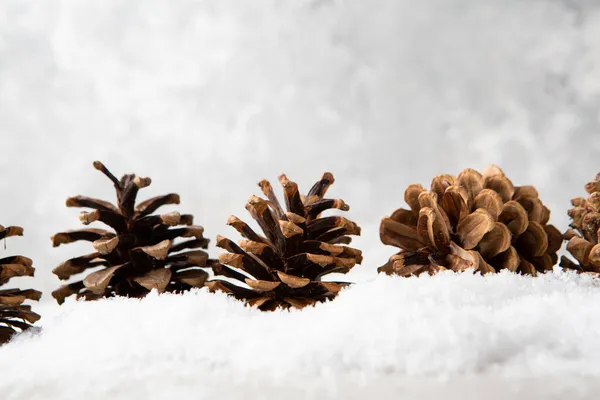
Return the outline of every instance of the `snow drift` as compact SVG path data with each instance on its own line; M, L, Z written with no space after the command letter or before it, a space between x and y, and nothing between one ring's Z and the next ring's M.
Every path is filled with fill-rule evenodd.
M534 278L505 273L484 276L446 272L437 276L405 279L385 276L344 290L337 300L301 311L265 313L248 308L222 294L211 294L204 290L182 295L152 295L143 300L115 299L87 303L70 301L64 307L46 307L40 333L25 333L0 350L0 391L3 399L117 398L122 399L202 398L261 398L288 393L293 398L361 398L361 394L388 396L410 393L415 397L424 390L441 393L464 392L467 384L472 394L489 395L499 394L518 396L535 386L535 395L568 393L575 398L585 398L600 387L592 378L600 378L597 366L600 362L600 281L589 276L557 272Z

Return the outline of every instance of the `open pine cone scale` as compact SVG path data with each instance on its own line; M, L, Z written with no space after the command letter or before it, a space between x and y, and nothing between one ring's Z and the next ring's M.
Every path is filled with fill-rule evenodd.
M490 166L481 174L475 170L467 169L455 177L451 175L439 175L432 180L430 192L420 185L410 185L405 192L405 200L411 210L400 209L382 220L380 234L382 243L400 248L400 252L392 257L379 271L403 276L418 275L424 272L435 273L441 270L450 269L456 271L471 269L485 273L505 269L534 275L539 271L551 270L557 259L556 252L560 247L562 238L559 231L548 223L550 212L539 199L537 190L531 186L515 187L498 167Z
M136 205L138 191L150 185L151 179L126 174L119 181L101 162L95 162L94 167L103 173L113 182L117 196L117 205L101 200L78 196L67 199L66 206L90 208L94 211L80 213L79 219L85 226L99 221L113 230L90 228L58 233L52 237L53 247L82 240L92 242L93 253L71 259L52 270L59 278L64 280L89 269L100 268L79 281L65 285L52 293L60 304L67 296L75 295L89 300L112 296L142 297L155 288L158 292L187 290L192 287L202 287L209 274L201 268L210 266L216 260L209 260L207 253L199 249L206 249L209 241L203 237L203 227L193 225L192 215L171 212L160 215L152 214L162 206L180 204L180 197L175 193L153 197ZM178 243L174 242L179 239L190 239Z
M334 298L347 283L341 282L322 282L321 277L334 272L345 273L362 261L362 252L344 245L351 242L350 235L360 235L360 229L356 224L341 216L321 217L322 212L332 209L348 211L349 207L342 200L323 198L334 180L330 173L325 173L305 196L300 195L297 184L291 181L284 175L279 176L284 192L286 211L282 207L269 182L263 179L259 184L267 200L253 195L247 202L246 207L265 235L261 236L245 223L233 215L227 222L245 238L237 244L219 235L216 245L228 251L218 257L221 264L213 267L217 279L207 284L214 290L222 290L262 310L293 307L300 308Z

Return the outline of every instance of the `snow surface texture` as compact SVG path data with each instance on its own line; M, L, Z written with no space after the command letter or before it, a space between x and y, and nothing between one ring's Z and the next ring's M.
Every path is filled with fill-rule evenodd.
M423 393L451 398L570 398L596 398L600 386L597 367L600 363L600 280L568 273L549 274L536 279L506 273L483 277L467 273L460 275L449 272L437 276L409 279L383 276L343 291L337 300L302 311L267 313L249 309L222 294L213 295L204 290L184 295L151 295L146 300L118 299L88 303L69 302L60 309L46 310L42 334L25 334L0 350L0 391L3 399L173 399L234 398L245 399L402 398L420 398Z
M562 390L563 373L595 373L599 328L595 285L585 279L496 277L486 279L449 277L451 288L438 279L398 281L376 278L375 269L395 251L378 243L379 218L402 205L402 192L409 183L428 184L434 175L499 163L516 184L535 184L552 213L552 222L561 230L567 229L569 198L583 194L582 185L599 171L600 85L600 4L595 0L298 0L138 0L4 0L0 2L0 171L0 224L24 226L26 237L8 240L6 253L30 255L38 269L36 279L22 279L20 284L43 290L44 335L34 339L21 339L0 350L0 386L4 392L19 382L22 398L33 396L33 380L24 374L26 361L36 378L47 383L42 393L62 399L67 384L80 391L97 371L99 398L114 394L134 399L136 391L197 393L207 389L204 369L213 364L214 388L227 387L230 379L248 379L235 390L260 399L262 395L253 382L270 382L272 394L288 385L302 387L306 383L295 374L314 374L326 367L314 385L329 390L327 372L363 370L376 376L364 390L349 390L345 395L394 393L396 386L435 391L438 386L402 378L408 373L481 372L473 381L443 388L445 394L463 387L489 387L496 394L508 389L494 378L494 368L536 379L550 373L553 384L532 384L534 392ZM131 172L154 178L141 197L177 191L182 198L181 212L193 213L212 239L218 234L238 237L224 225L230 213L249 220L244 204L262 177L274 180L283 171L306 189L327 169L338 178L330 193L353 206L348 215L364 228L355 245L365 251L365 261L348 278L365 284L347 291L338 302L301 313L260 316L224 299L204 294L149 299L141 303L121 300L91 304L70 304L58 310L48 293L59 284L50 269L66 259L90 251L85 244L51 249L49 237L57 231L79 227L76 210L64 208L65 197L80 194L113 200L112 185L90 166L95 158L104 161L118 175ZM282 336L299 338L302 333L311 340L283 342ZM293 375L270 381L273 374L293 371ZM255 331L281 333L255 337ZM464 305L470 295L479 302ZM582 391L594 387L585 380ZM6 362L18 365L6 371Z

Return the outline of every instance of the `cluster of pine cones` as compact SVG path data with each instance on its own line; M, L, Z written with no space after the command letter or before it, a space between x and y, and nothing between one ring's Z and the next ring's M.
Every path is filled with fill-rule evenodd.
M353 236L360 235L361 229L357 224L340 215L322 216L328 210L348 211L349 207L343 200L324 197L334 181L332 173L325 173L304 196L296 183L282 175L278 178L283 188L285 209L269 182L263 179L258 185L266 198L251 196L245 207L261 229L261 235L237 217L231 216L227 223L244 238L237 243L222 236L217 236L217 246L227 251L214 260L204 250L210 241L203 236L203 228L194 224L192 215L175 212L156 214L161 206L180 204L179 195L173 193L137 202L138 191L152 184L151 180L131 174L118 179L99 161L93 166L114 183L117 204L82 196L68 198L65 205L92 210L80 212L79 218L82 224L102 223L109 229L89 228L59 232L52 237L53 246L82 241L92 242L93 252L67 260L52 271L60 280L69 280L72 276L83 274L83 278L60 287L51 294L61 304L70 296L91 300L114 296L143 297L151 291L180 293L193 288L207 287L212 291L222 291L260 310L301 308L332 299L349 283L323 280L324 276L333 273L346 273L363 260L361 251L349 246ZM419 184L410 185L403 195L408 208L400 208L382 220L380 230L381 242L399 249L378 271L383 273L410 276L447 270L459 271L472 270L487 273L503 270L534 275L551 270L558 261L557 253L564 240L575 261L563 256L559 266L585 273L600 273L600 174L584 187L590 197L572 199L571 228L564 235L549 223L550 211L541 201L534 186L514 186L499 167L490 166L481 173L468 168L457 175L439 175L433 178L429 191ZM40 299L41 293L35 290L0 289L0 344L7 342L15 333L29 329L40 317L24 301ZM0 258L0 287L16 276L34 276L32 260L22 256ZM22 227L0 227L0 239L24 234Z

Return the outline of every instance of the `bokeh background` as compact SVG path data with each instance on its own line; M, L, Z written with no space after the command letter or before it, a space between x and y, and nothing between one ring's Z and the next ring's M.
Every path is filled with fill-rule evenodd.
M583 193L582 185L600 170L600 3L594 0L306 0L292 1L270 0L130 0L3 0L0 4L0 224L24 226L27 236L7 241L3 254L22 253L34 258L37 275L29 284L48 292L60 283L49 271L63 260L90 251L89 243L51 249L50 236L57 231L79 227L78 210L64 207L65 197L80 194L112 200L115 194L109 181L91 167L92 160L103 160L116 175L133 172L153 178L153 185L141 193L142 198L175 191L182 196L181 212L192 212L209 237L238 234L224 225L230 213L249 219L243 206L261 178L275 180L282 171L306 189L327 169L338 179L330 192L353 206L349 216L363 226L363 236L355 243L365 250L365 264L352 272L353 280L369 279L394 250L379 244L378 225L381 217L402 205L405 185L417 182L427 185L434 175L498 163L517 184L535 184L552 212L552 222L563 231L567 227L569 198Z

